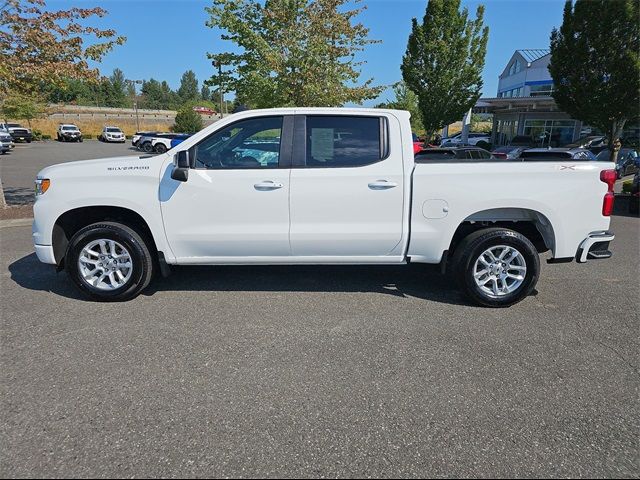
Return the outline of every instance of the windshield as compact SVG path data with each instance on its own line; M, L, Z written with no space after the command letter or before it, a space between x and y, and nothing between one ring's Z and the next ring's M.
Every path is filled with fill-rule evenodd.
M118 128L107 128L106 131L110 133L122 133L120 129Z
M76 126L64 126L63 125L62 130L67 130L74 131L78 129Z

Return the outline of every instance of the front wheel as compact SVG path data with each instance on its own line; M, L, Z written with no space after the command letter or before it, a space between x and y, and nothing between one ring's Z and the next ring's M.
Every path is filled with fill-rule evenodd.
M540 265L538 252L532 243L521 234L507 229L494 228L480 230L467 236L456 249L453 264L458 282L465 294L478 305L490 307L507 307L519 302L529 295L534 289L539 277Z
M161 154L166 152L167 151L167 147L163 144L162 143L158 143L154 148L155 152Z
M98 301L125 301L134 298L150 283L153 272L153 260L147 243L136 231L125 225L114 222L100 222L85 227L76 233L70 241L65 257L65 269L79 289L91 298Z

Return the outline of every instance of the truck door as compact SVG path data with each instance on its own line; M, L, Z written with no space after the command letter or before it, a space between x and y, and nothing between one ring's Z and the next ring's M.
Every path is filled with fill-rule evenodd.
M289 170L293 116L263 116L240 120L215 132L189 149L190 159L194 158L187 182L178 182L170 178L172 164L168 166L161 181L160 194L161 208L168 242L179 263L214 262L227 260L231 257L254 257L289 256Z
M381 115L308 115L296 117L291 176L291 220L290 239L293 256L354 257L389 255L403 238L403 202L404 194L402 150L401 145L389 145L391 127L400 139L398 119Z

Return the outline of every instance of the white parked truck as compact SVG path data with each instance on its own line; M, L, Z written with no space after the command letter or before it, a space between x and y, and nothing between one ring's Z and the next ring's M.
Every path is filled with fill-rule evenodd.
M129 300L146 288L156 271L166 275L171 265L262 264L439 264L456 277L462 290L478 305L501 307L511 305L530 295L539 277L539 253L550 250L550 262L584 261L611 256L608 243L615 238L609 231L615 172L609 163L573 160L514 162L493 159L414 159L409 112L375 109L294 108L246 111L226 117L189 138L169 152L154 156L131 156L65 163L45 168L37 176L33 238L38 259L66 270L76 286L95 300Z

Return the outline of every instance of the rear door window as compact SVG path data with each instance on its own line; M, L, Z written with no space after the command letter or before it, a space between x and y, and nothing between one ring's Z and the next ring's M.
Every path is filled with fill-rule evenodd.
M306 116L306 166L318 168L357 167L368 165L381 161L387 156L385 146L387 142L383 140L383 135L386 135L385 119L381 117L337 116Z

